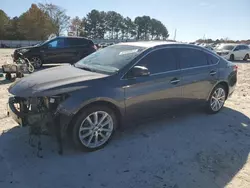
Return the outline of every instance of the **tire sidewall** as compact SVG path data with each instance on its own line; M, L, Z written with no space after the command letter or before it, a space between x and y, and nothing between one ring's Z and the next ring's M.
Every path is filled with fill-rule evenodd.
M208 101L207 102L207 109L208 113L213 114L215 114L221 111L223 108L226 100L227 94L225 87L222 85L220 84L218 85L213 89L211 93ZM211 99L214 93L218 88L222 88L224 90L225 94L225 99L223 104L221 108L217 111L212 110L211 103Z
M98 150L106 146L112 138L116 129L118 125L117 125L118 123L117 118L113 110L105 106L98 105L94 105L94 106L89 107L80 111L78 115L75 117L75 121L73 121L74 123L70 126L73 126L72 133L72 140L76 148L81 150L84 151L89 151L89 152ZM109 138L105 143L98 147L94 148L89 148L83 145L79 137L79 130L82 122L87 116L96 111L103 111L109 114L111 117L113 121L113 130L110 137Z

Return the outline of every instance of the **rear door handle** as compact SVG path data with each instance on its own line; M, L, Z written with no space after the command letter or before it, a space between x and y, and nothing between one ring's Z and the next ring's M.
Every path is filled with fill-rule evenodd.
M211 71L210 74L212 76L213 76L218 72L214 71Z
M175 78L171 80L170 83L174 85L179 83L181 81L179 79Z

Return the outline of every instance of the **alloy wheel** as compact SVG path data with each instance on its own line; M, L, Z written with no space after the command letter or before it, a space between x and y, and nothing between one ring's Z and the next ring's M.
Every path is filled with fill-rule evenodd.
M226 96L225 90L224 89L219 87L219 88L216 89L213 94L210 100L210 105L212 110L215 112L219 111L223 106L225 102Z
M31 63L34 67L36 69L40 68L42 66L42 62L40 58L38 57L32 57L31 59Z
M97 148L101 146L107 142L111 136L114 129L114 125L112 117L107 112L101 111L97 111L95 112L94 112L89 115L83 120L79 129L79 138L81 142L85 147L95 149L93 148Z

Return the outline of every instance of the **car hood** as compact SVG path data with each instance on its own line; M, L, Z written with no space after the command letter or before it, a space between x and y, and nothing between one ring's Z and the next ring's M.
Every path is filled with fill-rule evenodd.
M102 78L109 76L104 74L96 73L83 70L70 65L62 65L62 66L51 68L34 73L17 81L12 85L10 86L9 91L12 95L23 97L46 96L56 95L73 91L87 87L81 82L85 81L97 79Z
M24 46L26 47L21 47L16 49L16 51L20 51L24 49L30 49L37 48L37 46Z

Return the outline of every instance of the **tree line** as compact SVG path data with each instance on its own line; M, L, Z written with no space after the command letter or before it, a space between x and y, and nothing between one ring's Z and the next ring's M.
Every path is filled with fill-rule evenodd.
M114 11L109 11L107 12L95 10L90 11L85 17L81 18L77 17L71 18L66 14L66 10L56 5L47 3L45 4L40 3L38 4L32 4L29 9L18 17L10 18L4 11L0 9L0 40L45 40L52 34L59 36L66 32L70 35L82 36L94 39L123 39L152 40L165 40L170 36L165 25L160 21L149 16L138 16L133 20L128 17L124 17L120 14Z
M250 39L246 40L231 40L228 38L222 38L220 39L215 39L217 40L209 39L200 39L196 40L196 42L201 43L213 43L217 44L222 43L239 43L250 44Z

